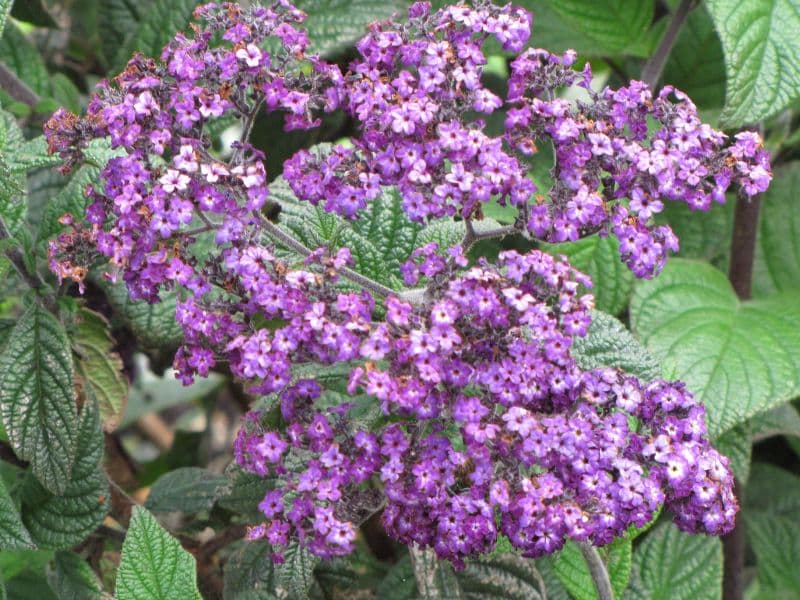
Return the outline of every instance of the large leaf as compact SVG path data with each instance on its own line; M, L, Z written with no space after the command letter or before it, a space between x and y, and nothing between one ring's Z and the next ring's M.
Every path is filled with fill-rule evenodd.
M196 582L194 557L183 549L178 541L167 533L147 510L138 506L134 508L127 535L123 545L121 562L116 577L116 600L146 600L201 599Z
M103 33L100 50L107 64L111 63L119 50L121 41L126 40L134 35L143 14L147 12L151 0L144 0L135 2L130 0L105 0L97 5L97 16L99 28Z
M216 500L220 487L225 485L227 481L226 477L198 467L183 467L171 471L160 477L152 487L146 501L146 507L153 512L160 512L179 511L187 513L195 513L210 509Z
M8 492L2 478L0 478L0 548L7 550L13 550L29 548L33 548L34 544L29 533L23 524L18 511Z
M658 279L640 282L635 288L630 315L633 329L650 350L660 359L674 364L678 375L706 406L710 434L715 437L756 414L781 404L798 394L800 370L800 305L795 294L781 294L761 300L740 302L724 274L705 263L673 258Z
M745 494L746 502L743 514L747 525L746 531L757 558L758 579L761 587L773 592L774 597L780 597L779 591L791 593L800 589L800 572L797 568L797 557L800 553L800 478L775 466L756 463Z
M619 368L645 381L649 381L659 376L660 372L657 361L625 327L618 319L600 311L592 311L592 323L586 336L582 338L574 338L572 353L581 368L586 370L603 367Z
M46 574L49 585L60 600L100 600L104 598L102 585L87 562L75 553L62 551L56 553L52 565L48 565Z
M264 541L248 542L244 540L229 557L224 569L224 588L223 595L226 600L278 600L274 574L275 566L272 561L270 545Z
M149 350L174 350L180 343L182 339L182 331L175 318L176 300L175 292L165 292L161 294L161 301L155 304L150 304L144 301L134 301L130 299L126 285L122 282L111 284L106 282L105 290L110 303L116 314L130 329L142 346Z
M278 177L270 188L271 198L281 206L280 225L308 247L314 249L324 245L336 248L349 247L355 263L355 270L371 279L394 289L402 289L403 283L399 271L400 264L409 258L414 249L433 241L437 242L442 250L463 240L465 225L448 220L436 221L426 226L409 221L404 212L400 196L395 188L384 188L382 194L368 205L354 221L346 220L309 203L298 200L284 180ZM500 225L489 218L476 223L476 231L495 228Z
M779 291L792 290L800 290L800 215L797 192L800 187L800 162L796 161L782 165L775 170L775 176L761 203L761 211L753 276L753 291L755 296L765 296Z
M34 92L40 96L46 97L50 95L51 91L50 77L41 55L37 49L26 37L15 23L11 22L5 28L0 39L0 60L21 80Z
M725 100L725 86L726 80L723 50L712 20L705 7L701 5L690 14L682 28L664 69L662 80L664 84L670 84L687 93L701 110L722 108Z
M727 92L725 108L720 118L727 127L734 127L761 120L779 112L800 96L800 4L795 0L709 0L707 7L719 34L725 55L727 78Z
M722 568L722 546L719 538L682 533L674 524L664 523L648 534L634 552L631 584L623 597L633 600L699 600L712 600L721 598Z
M13 4L15 0L0 0L0 37L4 30L7 20L9 14Z
M617 237L593 235L574 242L545 246L548 252L555 255L566 255L573 267L592 277L593 286L590 291L595 296L596 308L615 315L620 313L627 305L633 282L633 276L629 269L623 264L620 257Z
M730 468L740 483L745 484L749 477L751 458L752 460L752 442L748 423L744 423L736 426L728 430L715 440L714 445L718 451L730 459Z
M597 590L581 551L574 542L569 541L553 560L553 569L561 582L575 600L595 600L597 596ZM597 549L605 562L611 584L616 598L620 598L627 586L630 578L632 565L632 543L630 539L618 538L606 547Z
M755 416L750 422L750 432L755 442L774 436L780 435L800 437L800 414L796 408L790 403L786 403L771 410Z
M396 13L403 17L408 5L400 0L299 0L294 4L309 15L303 26L308 30L311 43L311 50L326 56L334 55L342 52L365 35L368 23L387 19Z
M61 493L67 488L76 454L78 421L74 393L72 357L66 333L60 322L37 303L33 303L19 319L0 357L0 401L4 426L10 442L21 459L31 462L34 473L46 488L54 493Z
M724 206L715 206L707 212L689 210L685 205L675 202L667 202L664 211L656 216L656 223L661 224L669 224L678 238L680 245L679 256L686 258L694 258L706 260L722 269L727 268L733 224L733 217L735 202L731 196Z
M545 47L552 51L561 52L572 47L580 53L597 55L631 53L638 54L636 46L649 29L653 16L653 2L646 0L629 0L622 2L615 0L522 0L517 3L534 13L532 42L535 47Z
M101 315L85 308L78 311L76 324L71 338L76 355L76 370L85 385L90 387L93 398L97 400L103 425L106 430L111 431L118 425L128 397L128 381L123 372L123 364L119 355L112 351L114 344L110 334L108 321Z
M68 548L82 541L103 521L108 509L108 483L100 464L103 455L104 441L97 412L93 406L85 405L81 415L78 429L77 456L72 473L62 494L58 495L51 494L32 478L27 479L23 488L22 517L33 539L40 547L56 549Z
M76 219L81 219L84 215L88 202L84 194L86 186L97 181L100 169L94 165L86 164L78 169L66 185L45 206L39 228L38 235L40 242L45 242L62 231L65 227L58 221L64 214L72 214Z

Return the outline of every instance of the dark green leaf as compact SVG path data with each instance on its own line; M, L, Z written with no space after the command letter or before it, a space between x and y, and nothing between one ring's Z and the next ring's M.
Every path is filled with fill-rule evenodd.
M134 335L144 348L156 350L168 350L177 348L183 338L181 329L175 318L176 296L174 292L165 292L161 294L162 301L153 305L143 301L134 301L130 299L126 285L121 282L114 284L106 283L105 290L110 303L115 312L130 329Z
M750 420L750 432L754 443L770 437L780 435L796 437L800 438L800 414L794 406L790 403L786 403L771 410L757 415Z
M195 513L205 510L210 510L216 499L220 488L226 484L227 480L225 476L213 473L205 469L197 467L183 467L167 473L158 479L151 489L145 505L148 509L154 512L160 512L179 511L187 513Z
M620 258L618 241L616 237L594 235L574 242L551 245L547 245L544 249L549 253L555 255L566 255L573 267L590 276L594 285L589 291L595 296L596 307L605 312L617 315L627 306L633 283L633 275Z
M253 522L258 522L264 518L257 509L258 504L262 501L267 491L274 489L274 480L264 478L256 474L250 473L232 463L226 471L227 483L219 487L217 491L217 497L219 505L227 509L245 516Z
M56 553L53 564L47 567L47 581L59 600L103 600L103 588L90 566L84 559L74 553L61 551Z
M715 537L688 534L679 531L674 524L664 523L649 533L634 552L631 584L624 597L632 600L646 599L650 600L712 600L721 598L722 568L722 549L720 540Z
M314 570L320 559L296 544L291 544L284 552L285 562L276 568L276 580L278 587L283 589L285 597L295 600L303 600L308 598L309 591L314 583Z
M752 450L752 443L749 428L747 423L736 426L723 434L715 441L714 445L718 451L730 459L730 466L737 479L743 484L747 482L749 475Z
M595 600L597 596L596 588L580 549L574 542L569 541L553 560L553 568L560 581L575 600ZM618 538L606 547L597 549L605 562L615 597L619 598L627 586L630 578L632 562L632 543L630 539Z
M126 403L128 394L128 381L124 374L122 361L118 354L112 351L114 344L110 334L108 322L102 315L84 308L78 311L76 324L72 336L73 347L76 354L76 370L85 385L90 386L93 396L98 402L101 420L105 429L110 432L118 425Z
M36 544L44 548L61 549L70 547L82 541L101 524L108 510L108 485L106 477L100 466L103 454L104 441L96 408L85 404L78 427L77 456L72 473L62 495L53 495L32 478L27 479L23 488L22 518Z
M46 242L65 228L58 220L65 214L71 214L77 219L83 218L88 201L84 195L87 185L97 181L100 169L93 165L85 164L76 171L69 181L45 207L39 229L38 237L41 242Z
M731 197L724 206L716 206L706 212L689 210L684 204L676 202L667 202L664 211L657 216L656 220L657 224L669 224L680 241L680 249L679 256L686 258L693 258L707 260L719 268L726 270L733 223L733 209L736 201Z
M612 316L600 311L592 311L592 323L586 337L574 339L573 346L573 354L580 367L587 370L602 367L619 368L644 380L649 381L659 376L660 372L657 361L625 327L622 323Z
M49 97L51 93L50 77L40 54L36 48L26 37L17 25L12 22L6 26L0 39L0 60L21 80L34 92L42 97Z
M776 292L800 289L800 213L797 209L797 191L800 187L800 162L795 161L782 165L775 170L774 177L770 187L764 196L762 203L753 274L753 290L755 297L767 296Z
M201 600L196 581L194 557L183 549L178 541L169 535L146 509L137 506L134 508L127 535L123 545L121 562L116 577L116 600Z
M76 454L78 423L75 402L72 357L66 333L59 321L37 303L33 303L19 319L0 357L0 402L5 430L19 458L31 462L34 473L46 488L55 493L64 492L70 479Z
M0 478L0 548L7 550L12 550L35 547L29 533L23 524L18 511L8 492L5 485Z
M21 0L14 3L11 13L11 16L20 21L26 22L40 27L51 28L57 28L58 26L43 0Z
M728 127L736 127L762 120L779 112L800 96L800 5L794 0L710 0L706 5L720 37L725 55L727 78L727 93L725 107L720 120Z
M249 542L244 540L230 556L224 568L224 588L223 595L226 600L277 600L275 573L275 566L271 558L271 547L267 542L261 541Z
M658 279L638 283L635 288L630 312L632 328L657 358L674 364L679 377L706 407L710 434L715 437L755 415L785 402L798 394L800 370L800 305L795 294L780 294L761 300L739 302L725 275L707 264L673 258Z
M8 16L12 7L14 0L0 0L0 36L1 36L5 28Z
M105 0L97 5L98 26L103 33L101 44L101 52L107 64L111 63L117 54L121 42L133 36L144 12L146 12L152 0Z
M396 563L391 568L385 577L376 588L376 597L388 600L417 600L419 596L413 568L409 554L404 554L402 558Z

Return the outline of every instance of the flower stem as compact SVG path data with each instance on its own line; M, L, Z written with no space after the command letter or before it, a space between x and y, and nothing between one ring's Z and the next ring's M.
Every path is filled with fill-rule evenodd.
M599 600L614 600L614 595L607 569L605 564L596 548L588 542L578 542L579 547L588 567L590 575L594 583L597 590Z
M682 0L680 4L673 14L671 20L663 37L660 42L656 51L643 68L641 77L653 90L658 83L661 77L666 61L676 41L677 37L684 22L692 10L699 4L699 0Z

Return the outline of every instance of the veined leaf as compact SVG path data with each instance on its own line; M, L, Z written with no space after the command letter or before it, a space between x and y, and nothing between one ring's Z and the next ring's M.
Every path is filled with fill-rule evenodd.
M13 4L15 0L0 0L0 35L1 37L5 27L6 23Z
M0 478L0 549L9 550L30 549L35 547L30 535L23 524L18 511L8 492L2 478Z
M33 303L19 319L0 357L0 401L4 426L10 442L21 459L31 462L33 472L46 488L55 494L66 490L72 472L78 444L78 424L74 390L72 357L66 333L60 322L37 303Z
M62 551L56 553L53 563L47 567L46 574L48 583L59 600L102 600L104 596L102 586L88 563L75 553Z
M153 512L181 511L187 513L195 513L210 509L216 500L219 488L227 483L227 478L223 475L216 474L200 467L183 467L171 471L160 477L152 487L146 501L145 506Z
M762 120L779 112L800 96L800 4L795 0L710 0L706 5L719 35L725 55L727 78L727 91L725 107L720 119L726 127L735 127Z
M658 279L637 283L630 309L632 328L658 359L673 362L680 378L706 407L709 432L714 438L757 414L790 400L800 392L800 304L795 293L780 294L761 300L740 302L724 274L707 264L673 258Z
M170 600L174 599L201 600L196 581L194 557L183 549L178 541L169 535L146 509L137 506L133 508L133 513L123 547L121 561L116 578L116 600Z
M574 542L568 541L563 549L552 560L553 568L560 581L575 600L595 600L597 596L596 588L580 549ZM630 579L632 564L632 543L630 539L618 538L607 546L598 550L606 565L615 598L620 598Z
M18 26L11 21L5 26L0 41L0 60L21 80L35 93L43 97L49 97L51 93L50 77L41 55L37 49L25 36Z

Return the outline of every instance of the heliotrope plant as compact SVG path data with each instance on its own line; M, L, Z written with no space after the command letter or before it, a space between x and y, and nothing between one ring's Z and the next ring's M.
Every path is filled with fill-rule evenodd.
M284 480L258 506L264 522L249 529L249 539L265 538L279 551L295 539L322 558L353 551L360 505L379 494L384 529L399 542L431 548L458 568L469 558L492 552L501 533L525 556L536 557L559 550L568 539L600 545L650 521L663 504L682 530L720 535L732 529L737 507L728 460L711 447L703 409L681 382L643 381L614 368L581 369L571 351L574 340L589 331L593 299L579 290L592 282L565 260L537 251L501 253L496 262L467 258L476 240L513 234L553 243L598 234L618 237L621 258L638 277L654 277L679 242L668 226L654 226L653 217L671 200L706 211L735 184L749 197L765 190L771 179L768 157L756 133L740 132L732 141L700 120L690 98L670 86L655 94L641 81L616 90L593 88L591 69L574 70L575 54L526 48L533 16L521 9L479 1L432 12L429 2L413 3L406 18L371 25L346 73L309 52L302 12L283 0L266 8L208 4L194 11L199 23L173 39L158 60L135 55L121 75L99 87L83 118L60 109L45 126L51 152L59 153L67 170L84 160L82 150L91 140L107 137L119 153L103 169L100 186L89 187L86 218L64 217L68 230L50 244L50 267L61 278L83 279L99 254L108 259L107 277L124 279L131 297L158 303L161 290L184 289L176 314L185 336L173 365L186 384L224 364L255 395L273 395L278 410L248 413L234 445L235 461L247 471ZM342 110L359 126L350 144L315 153L302 150L285 162L283 175L299 198L353 220L388 186L396 186L409 222L454 219L464 222L465 240L451 249L429 244L416 250L400 270L409 290L391 290L359 274L348 249L307 248L268 218L269 187L261 152L248 143L251 126L259 110L284 114L286 130L316 128L323 113ZM494 94L482 84L483 45L492 37L513 54L507 98ZM346 366L350 401L331 407L319 382L297 374L314 367ZM550 143L554 149L553 187L537 190L528 173L528 157ZM240 120L242 134L227 157L213 148L206 130L214 120ZM513 226L476 229L487 202L513 205L519 213ZM365 396L383 415L368 427L351 417L353 405ZM489 135L482 117L506 108L503 134ZM567 101L560 92L571 85L585 88L585 100Z

